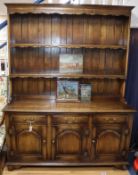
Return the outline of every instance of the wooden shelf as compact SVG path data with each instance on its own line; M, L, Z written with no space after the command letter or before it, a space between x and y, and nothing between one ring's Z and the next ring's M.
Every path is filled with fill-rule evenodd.
M121 49L126 50L127 48L127 46L125 45L112 45L108 44L110 45L102 44L61 44L63 45L59 44L47 44L31 43L17 43L15 44L11 44L12 49L13 48L17 47L22 48L29 48L27 47L36 48L40 48L42 47L51 48L55 47L60 48L71 48L69 49L76 48L83 48L98 49Z
M104 79L102 78L111 79L126 79L126 76L125 75L117 74L98 74L82 73L73 73L75 74L69 73L63 73L56 72L52 73L18 73L14 74L16 73L10 74L10 76L8 77L13 78L66 78L75 79L84 78L88 79L99 78Z
M27 100L23 99L21 100L13 101L12 103L7 105L4 109L4 111L19 112L39 112L66 113L92 113L111 112L124 112L135 112L135 110L131 108L127 105L123 103L118 100L110 100L104 99L100 100L93 100L92 102L84 103L80 102L76 103L69 102L63 103L58 102L58 103L54 100L47 101L47 100L38 100L32 99L34 100L25 99Z

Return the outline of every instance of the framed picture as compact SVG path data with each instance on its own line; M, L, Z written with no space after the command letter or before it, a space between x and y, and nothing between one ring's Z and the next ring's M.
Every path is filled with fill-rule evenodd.
M92 85L90 84L81 84L80 87L80 95L81 101L91 101Z
M81 54L60 54L59 63L59 69L60 73L82 73L83 71L83 55Z
M57 101L65 101L63 102L68 101L79 101L79 85L78 81L61 80L58 80L57 83Z

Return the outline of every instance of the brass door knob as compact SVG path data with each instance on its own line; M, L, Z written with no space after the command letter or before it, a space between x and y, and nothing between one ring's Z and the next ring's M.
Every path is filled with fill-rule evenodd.
M95 143L97 141L93 139L92 138L92 143Z
M46 143L46 140L44 138L43 143Z
M53 144L55 144L55 140L53 138L52 143Z

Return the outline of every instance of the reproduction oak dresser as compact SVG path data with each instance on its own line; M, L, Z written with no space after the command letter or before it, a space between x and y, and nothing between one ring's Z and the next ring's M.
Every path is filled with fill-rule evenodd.
M9 102L4 109L7 134L6 138L7 148L7 163L9 170L22 166L123 166L128 164L127 158L129 149L133 119L133 114L135 110L128 106L124 98L127 74L130 30L131 6L82 5L74 5L44 4L40 5L28 4L6 4L8 11L9 45ZM57 80L76 80L81 84L86 84L88 83L92 85L92 100L89 102L57 102L56 98L57 94ZM59 70L59 58L60 54L83 54L83 73L61 73Z

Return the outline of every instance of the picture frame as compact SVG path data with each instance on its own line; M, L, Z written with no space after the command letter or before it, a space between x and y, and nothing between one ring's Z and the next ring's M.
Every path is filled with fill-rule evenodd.
M70 102L68 101L78 102L79 100L79 83L78 81L64 80L58 80L57 83L57 101L64 102Z
M59 61L59 72L62 73L82 73L83 71L83 55L81 54L60 54Z
M90 84L80 84L80 97L81 101L88 102L90 102L92 97L92 85Z

